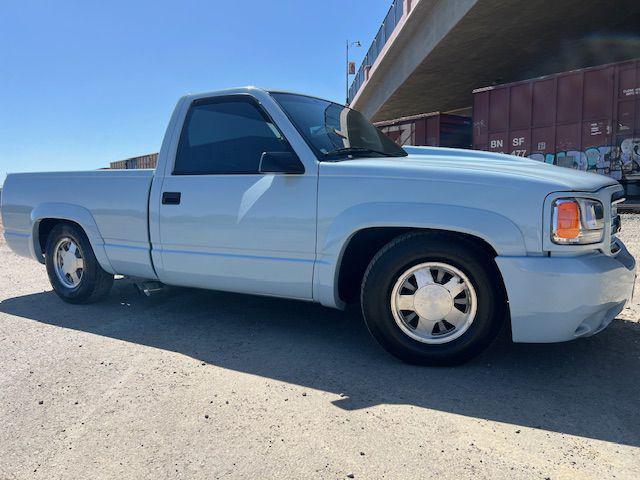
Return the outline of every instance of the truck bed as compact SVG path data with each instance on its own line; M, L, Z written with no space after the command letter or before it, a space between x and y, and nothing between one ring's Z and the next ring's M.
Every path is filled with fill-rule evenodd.
M2 202L3 221L6 239L17 251L30 256L34 254L30 243L38 243L33 239L34 229L40 218L66 217L62 214L71 211L75 213L77 223L94 221L94 225L83 225L95 250L103 249L95 254L102 265L105 260L100 258L102 251L106 255L109 269L116 273L124 272L149 278L154 278L149 252L148 219L148 207L149 193L154 173L152 170L106 170L96 171L33 173L10 174L5 181ZM103 242L103 246L93 245L96 238Z

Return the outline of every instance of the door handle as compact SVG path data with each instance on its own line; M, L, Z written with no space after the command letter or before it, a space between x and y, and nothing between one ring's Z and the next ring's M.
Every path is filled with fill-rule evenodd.
M162 204L167 205L176 205L180 204L181 198L181 192L163 192L162 197Z

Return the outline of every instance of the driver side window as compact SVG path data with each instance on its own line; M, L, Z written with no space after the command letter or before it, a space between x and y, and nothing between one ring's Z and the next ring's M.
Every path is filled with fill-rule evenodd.
M173 174L178 175L237 174L258 174L262 152L287 152L292 150L278 129L252 97L242 96L204 99L195 101L191 106L185 121L179 142Z

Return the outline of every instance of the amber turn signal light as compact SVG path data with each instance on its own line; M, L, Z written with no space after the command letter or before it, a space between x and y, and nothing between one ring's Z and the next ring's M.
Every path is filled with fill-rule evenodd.
M557 237L564 239L574 239L580 236L580 211L578 203L574 201L565 201L557 205L557 227L555 233Z

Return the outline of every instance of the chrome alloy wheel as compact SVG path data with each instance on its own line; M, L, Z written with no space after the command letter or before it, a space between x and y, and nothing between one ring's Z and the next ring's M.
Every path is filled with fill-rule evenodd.
M77 244L69 237L64 237L58 241L54 249L54 255L53 262L55 273L64 286L71 289L77 288L81 281L84 268L84 261L80 250Z
M430 344L443 344L458 338L465 333L474 321L477 309L477 297L475 289L466 275L454 266L437 262L427 262L415 266L402 273L392 289L391 298L391 309L396 323L405 334L417 341Z

